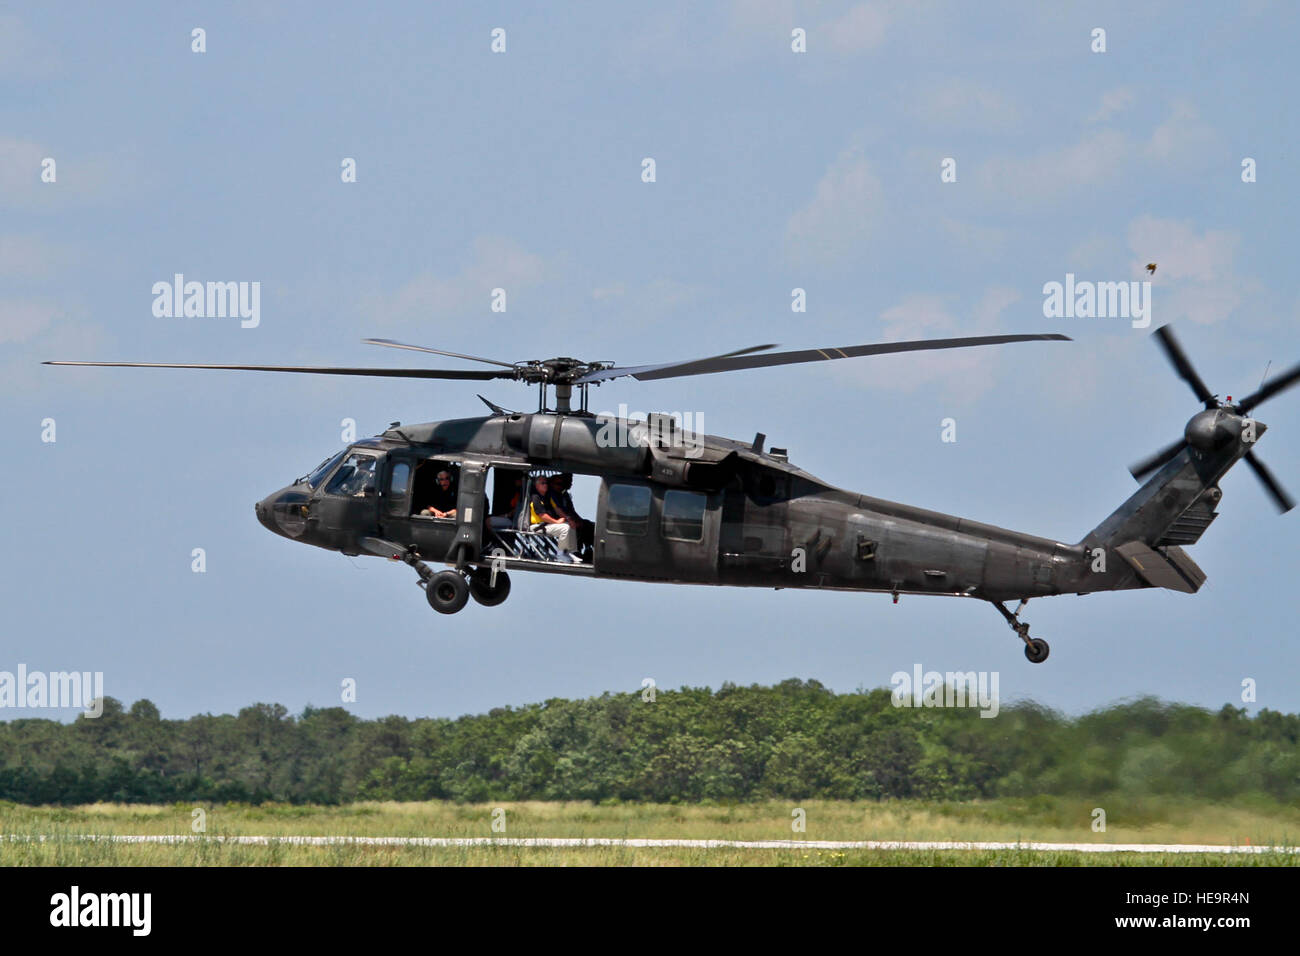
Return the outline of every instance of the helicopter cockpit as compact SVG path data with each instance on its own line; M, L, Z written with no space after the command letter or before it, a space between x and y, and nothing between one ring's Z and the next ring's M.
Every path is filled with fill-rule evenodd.
M294 484L308 484L313 490L319 486L321 481L340 463L347 453L348 449L344 449L323 461L314 469L303 477L298 479Z

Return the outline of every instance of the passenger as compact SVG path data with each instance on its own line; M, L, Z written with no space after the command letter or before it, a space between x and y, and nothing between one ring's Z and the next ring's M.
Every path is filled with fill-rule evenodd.
M594 539L594 523L579 516L573 503L571 492L573 477L572 473L560 473L552 479L552 493L556 502L570 521L571 526L577 530L580 556L585 560L589 560Z
M545 476L538 476L534 481L534 486L529 498L529 517L531 530L539 530L555 539L562 558L572 563L581 563L573 553L577 547L577 533L564 512L558 507L549 491L549 479Z
M513 493L508 503L500 513L491 516L489 522L490 528L494 530L509 530L515 527L515 518L517 514L523 487L523 478L520 474L513 477Z
M436 479L436 487L431 496L429 506L420 511L421 515L447 519L455 519L457 512L457 492L452 480L450 472L444 469L438 472Z

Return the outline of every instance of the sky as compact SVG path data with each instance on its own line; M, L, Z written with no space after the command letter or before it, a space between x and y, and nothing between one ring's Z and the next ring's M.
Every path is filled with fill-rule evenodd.
M747 440L761 430L799 466L837 486L1074 543L1137 488L1126 467L1175 439L1199 406L1149 336L1169 322L1213 392L1241 396L1300 359L1297 217L1296 6L1285 3L760 3L393 4L332 9L309 3L0 4L0 423L11 457L0 507L0 671L103 671L103 692L127 703L147 697L168 717L235 711L254 702L346 707L358 715L452 716L554 698L660 688L816 679L837 691L888 686L895 671L997 671L1003 705L1026 698L1074 714L1144 694L1211 707L1300 710L1296 512L1281 517L1246 468L1225 477L1220 519L1189 552L1210 578L1197 596L1154 590L1032 600L1023 615L1053 652L1037 666L990 605L962 599L669 586L519 574L505 605L436 616L407 568L302 546L262 529L251 505L341 448L346 418L363 437L389 425L484 414L476 395L527 410L535 395L519 385L40 365L62 360L407 366L421 357L360 344L373 335L511 361L560 355L644 365L775 342L792 349L971 334L1062 332L1075 341L849 361L645 383L622 379L592 391L593 409L692 412L707 432ZM153 285L185 279L261 283L259 320L155 316ZM1124 317L1046 317L1044 285L1085 280L1150 282L1150 327ZM1300 391L1263 405L1259 454L1285 486L1300 492ZM73 717L75 710L9 710L1 716Z

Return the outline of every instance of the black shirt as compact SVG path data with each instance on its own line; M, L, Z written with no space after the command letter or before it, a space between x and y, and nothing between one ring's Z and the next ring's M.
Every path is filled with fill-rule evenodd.
M554 519L559 519L560 515L550 494L544 496L538 492L534 491L530 494L529 501L531 511L539 517L545 514Z
M453 487L443 488L439 485L431 493L428 506L441 511L449 511L457 507L457 492Z

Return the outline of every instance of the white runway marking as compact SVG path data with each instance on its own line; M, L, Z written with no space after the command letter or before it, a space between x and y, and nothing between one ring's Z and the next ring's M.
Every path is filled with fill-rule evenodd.
M601 847L713 849L722 848L755 849L998 851L1070 852L1223 853L1227 854L1300 853L1300 847L1236 845L1063 843L1011 842L821 841L767 840L758 841L614 838L496 838L298 836L114 835L72 835L55 837L11 834L0 838L15 842L78 841L136 844L181 844L207 841L240 845L297 845L320 846L345 845L410 847L475 847L479 846L565 848Z

